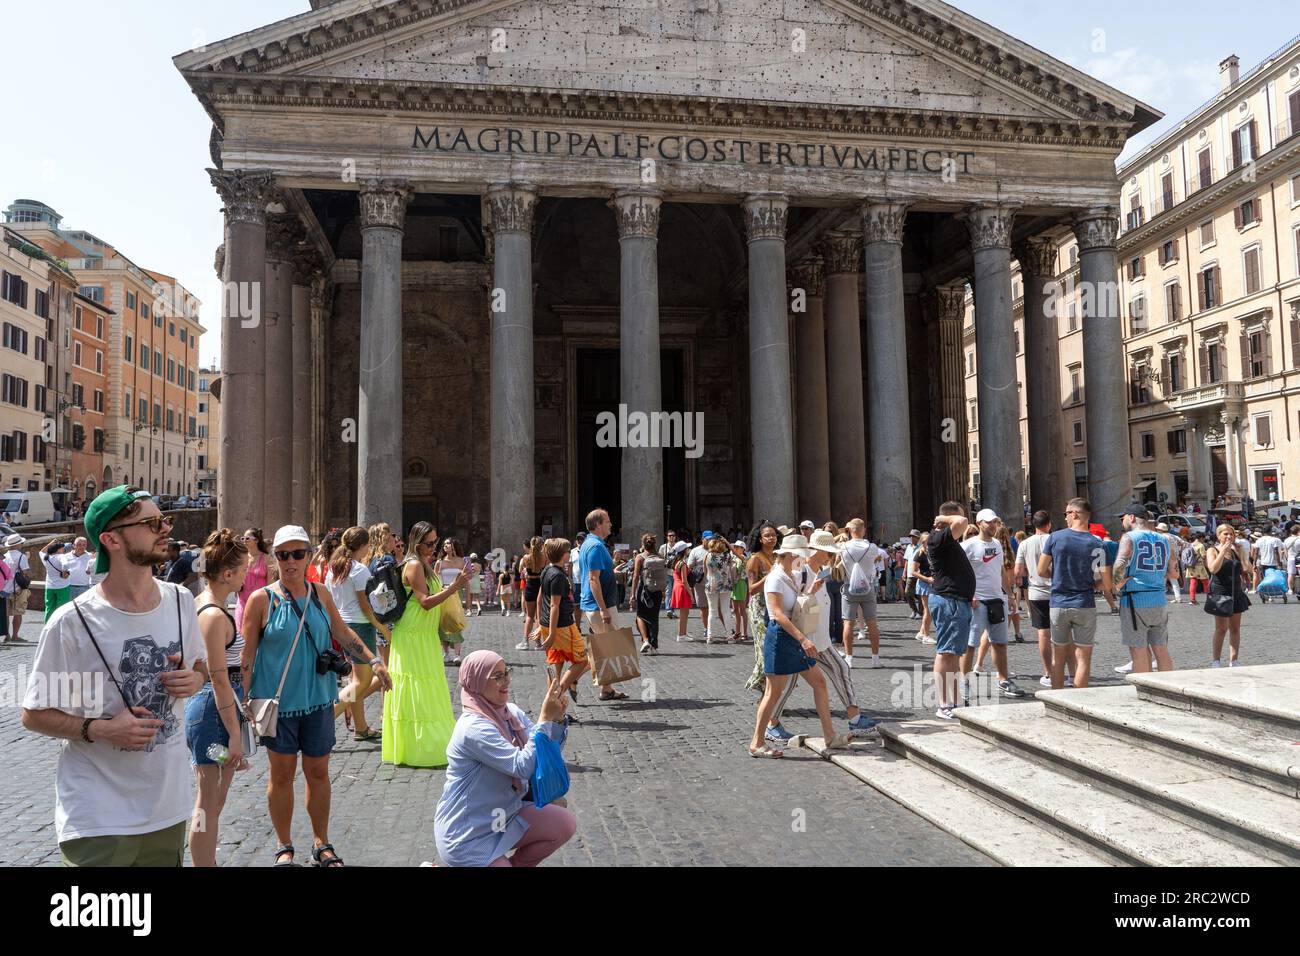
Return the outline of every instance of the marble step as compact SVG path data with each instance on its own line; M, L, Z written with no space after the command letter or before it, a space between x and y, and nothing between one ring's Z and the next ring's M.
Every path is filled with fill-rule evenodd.
M1076 776L1046 767L945 722L934 720L904 726L887 724L880 727L885 746L954 783L975 791L1014 813L1028 815L1122 864L1161 866L1275 866L1281 864L1257 851L1249 850L1160 813L1138 801L1129 800L1082 781ZM1006 705L994 705L988 709L1013 709Z
M979 792L949 783L921 765L886 749L878 738L854 742L850 749L833 751L830 760L856 778L1004 866L1111 866L1114 861L1065 837L1030 817L1019 815L984 798ZM827 756L822 738L807 738L803 744L822 756Z
M1126 741L1094 733L1077 723L1054 718L1039 701L1021 706L992 706L962 709L957 712L963 730L1052 771L1065 774L1128 801L1148 814L1161 813L1194 828L1203 829L1226 841L1282 863L1300 864L1300 801L1225 775L1220 771L1155 752Z
M1078 723L1097 733L1128 741L1146 749L1220 771L1236 779L1294 797L1300 797L1300 747L1290 738L1256 730L1248 730L1235 724L1139 698L1136 686L1038 691L1036 696L1052 717Z
M1127 680L1137 686L1139 698L1201 715L1221 719L1248 730L1258 730L1300 741L1300 663L1210 669L1176 670L1168 673L1130 674Z

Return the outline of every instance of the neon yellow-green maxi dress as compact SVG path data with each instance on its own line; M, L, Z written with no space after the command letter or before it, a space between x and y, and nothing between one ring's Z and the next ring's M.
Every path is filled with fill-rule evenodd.
M408 600L402 616L393 626L388 666L394 687L384 696L381 755L383 762L414 767L442 767L447 765L446 749L455 724L439 638L440 607L425 610L408 587ZM425 575L430 594L443 590L437 576Z

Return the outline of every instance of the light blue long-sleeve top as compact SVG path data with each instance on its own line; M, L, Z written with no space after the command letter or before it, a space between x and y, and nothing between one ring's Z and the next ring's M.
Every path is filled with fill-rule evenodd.
M444 786L435 814L435 836L438 853L445 865L456 867L487 866L516 846L530 826L521 815L524 794L514 789L512 782L517 778L528 782L536 767L536 749L532 738L534 724L526 714L513 703L506 704L524 728L526 744L522 749L504 737L494 723L479 714L465 711L458 720L447 748L448 765ZM535 726L562 747L568 734L564 724L547 721Z

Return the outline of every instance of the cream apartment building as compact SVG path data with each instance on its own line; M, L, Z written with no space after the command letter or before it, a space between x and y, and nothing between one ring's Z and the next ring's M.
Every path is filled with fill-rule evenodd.
M1121 167L1120 284L1127 361L1131 468L1135 500L1209 504L1225 498L1236 504L1245 494L1258 501L1300 499L1300 135L1300 36L1243 77L1235 55L1222 62L1222 92ZM1064 234L1056 250L1055 277L1061 296L1056 314L1043 320L1056 323L1061 409L1059 434L1029 436L1022 393L1022 449L1033 439L1052 445L1054 501L1032 503L1058 512L1063 499L1086 488L1087 445L1077 245ZM979 500L978 421L973 312L968 302L965 335L967 422L972 498ZM1022 278L1015 281L1018 367L1025 383ZM1025 494L1029 496L1028 454L1024 454Z
M0 247L0 327L4 333L0 345L0 489L47 490L44 440L47 409L47 350L51 347L47 335L52 314L50 270L56 268L37 249L6 229Z

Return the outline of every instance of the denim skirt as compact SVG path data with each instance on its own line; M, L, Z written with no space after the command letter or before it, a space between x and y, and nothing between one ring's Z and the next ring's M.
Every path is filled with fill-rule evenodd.
M791 675L801 673L816 664L815 658L809 657L795 638L779 626L773 619L768 625L763 642L763 657L764 673L770 675Z

